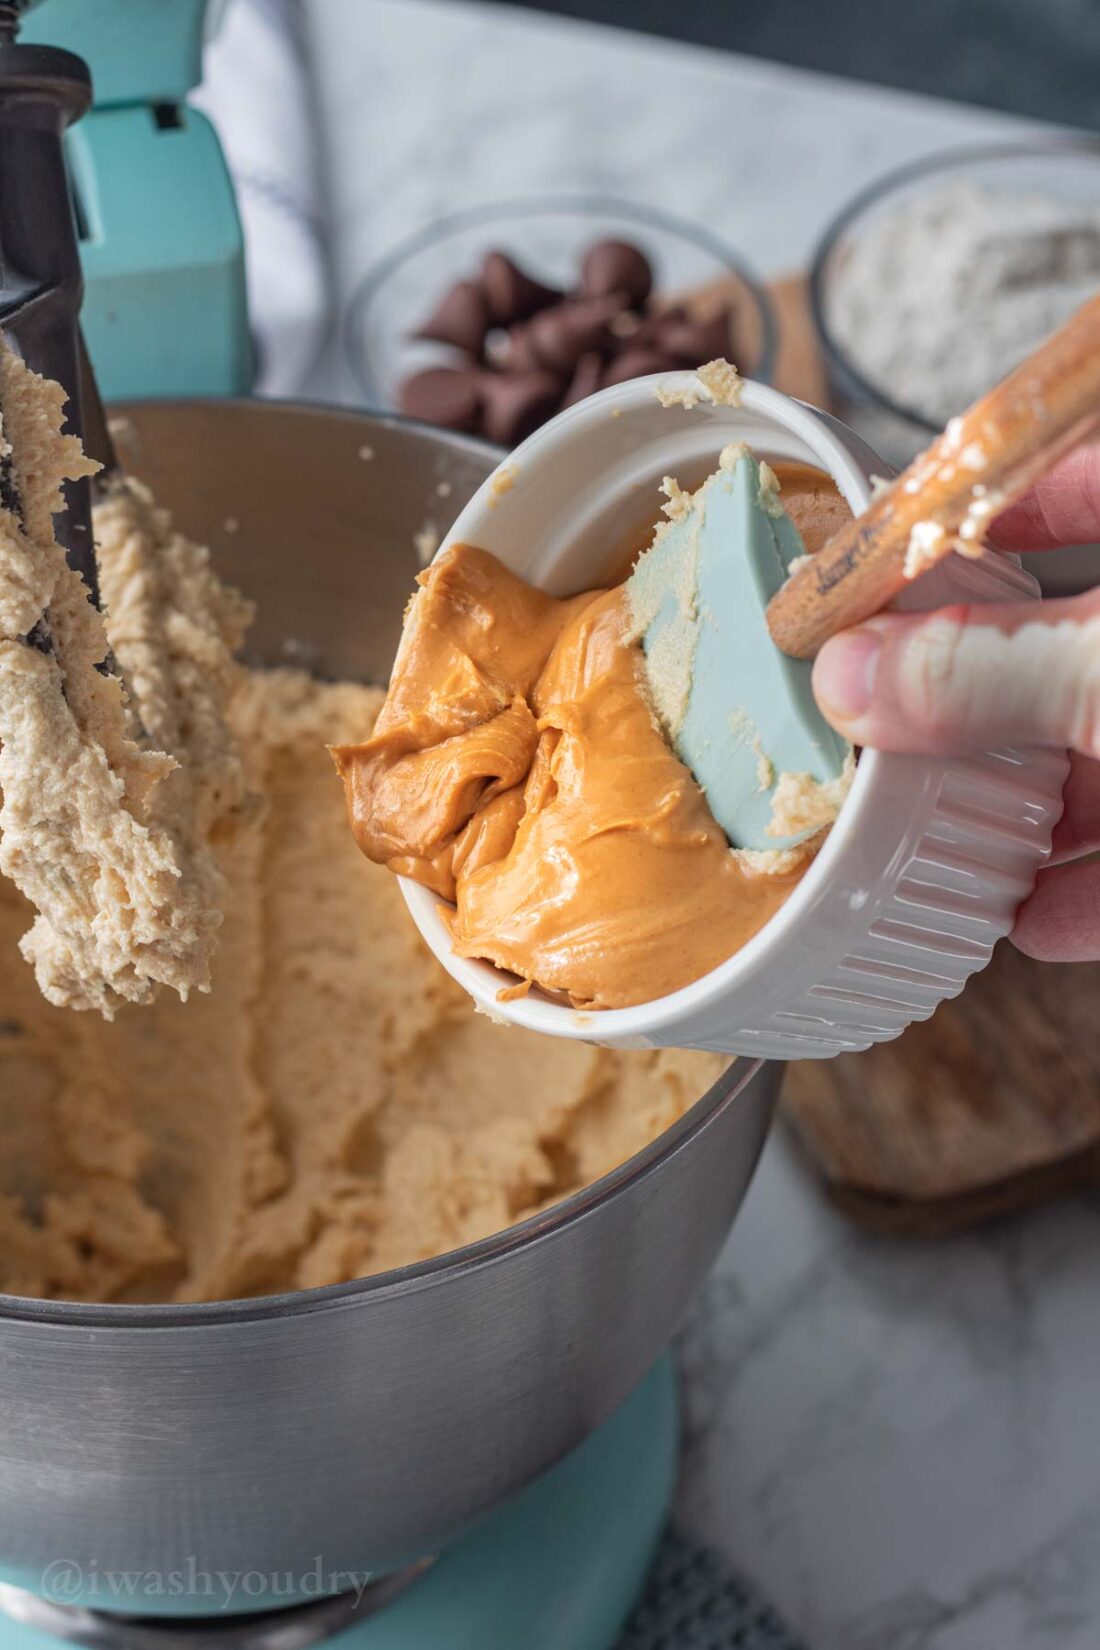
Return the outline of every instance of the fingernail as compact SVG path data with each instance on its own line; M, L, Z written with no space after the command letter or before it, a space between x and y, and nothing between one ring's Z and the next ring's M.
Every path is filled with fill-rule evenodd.
M864 716L870 707L882 645L881 634L872 628L857 628L827 641L816 659L813 675L813 688L821 708L831 720L854 722Z

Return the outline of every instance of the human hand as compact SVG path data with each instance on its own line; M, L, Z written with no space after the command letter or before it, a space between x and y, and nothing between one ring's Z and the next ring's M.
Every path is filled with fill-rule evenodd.
M829 721L853 743L896 752L956 752L1008 744L1069 748L1072 754L1063 816L1054 833L1052 857L1018 915L1012 938L1023 951L1042 960L1100 960L1100 859L1085 857L1100 850L1100 588L1075 597L1032 604L955 606L920 616L882 615L827 641L815 662L813 681L818 703ZM993 524L992 540L1003 549L1029 551L1100 540L1100 445L1078 449Z

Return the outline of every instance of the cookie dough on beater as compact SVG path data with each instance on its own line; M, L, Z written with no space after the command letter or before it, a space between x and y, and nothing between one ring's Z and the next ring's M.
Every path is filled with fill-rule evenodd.
M235 668L232 658L250 618L250 605L211 573L206 551L177 535L143 490L125 481L112 482L97 510L96 524L105 617L90 603L84 582L69 567L52 529L65 481L95 473L74 437L62 435L64 394L5 347L0 352L0 451L8 481L0 509L0 866L38 911L20 946L49 1002L112 1016L123 1002L148 1003L165 985L181 995L207 988L220 917L221 881L210 851L212 839L254 813L222 712ZM101 669L112 651L120 676Z

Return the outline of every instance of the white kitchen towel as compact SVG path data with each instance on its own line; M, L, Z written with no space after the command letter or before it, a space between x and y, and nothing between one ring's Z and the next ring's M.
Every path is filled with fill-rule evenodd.
M321 352L331 315L330 283L323 227L321 169L305 30L300 0L228 0L205 50L203 82L191 99L210 119L218 132L234 184L244 232L249 310L259 359L255 389L261 394L287 397L300 389Z

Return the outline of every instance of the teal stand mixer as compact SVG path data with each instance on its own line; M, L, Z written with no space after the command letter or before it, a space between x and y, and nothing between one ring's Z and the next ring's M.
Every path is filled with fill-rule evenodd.
M85 285L82 326L105 398L243 394L252 385L253 363L245 296L243 239L232 187L217 136L206 117L186 103L186 95L201 79L201 53L207 17L206 0L46 0L27 15L19 33L22 42L66 49L84 59L92 72L94 108L67 132L66 149Z
M119 1612L127 1583L116 1577L96 1588L96 1608L81 1607L0 1583L0 1650L51 1650L60 1639L106 1650L295 1650L330 1641L341 1650L610 1650L642 1586L666 1517L674 1482L677 1454L676 1386L667 1354L613 1417L568 1456L433 1560L370 1584L360 1598L353 1592L300 1604L241 1614L211 1615L199 1597L185 1613L170 1616Z
M73 424L80 428L79 319L105 397L228 396L246 391L251 377L241 234L229 180L213 129L183 101L198 76L205 8L192 0L49 0L23 19L19 5L0 5L0 143L7 146L6 174L14 168L40 190L12 191L0 210L0 321L30 363L66 384ZM673 1494L678 1436L674 1379L667 1356L584 1443L437 1556L352 1594L292 1603L248 1590L251 1614L212 1613L208 1593L181 1597L168 1586L160 1603L144 1589L56 1586L57 1572L0 1578L0 1650L46 1650L59 1639L117 1650L187 1650L192 1643L249 1650L292 1650L336 1636L348 1650L608 1650L641 1586ZM95 590L86 493L69 499L67 550ZM98 96L89 113L90 89L82 58L90 62ZM17 1354L0 1323L0 1358ZM66 174L74 213L64 208ZM85 372L85 422L91 404Z

